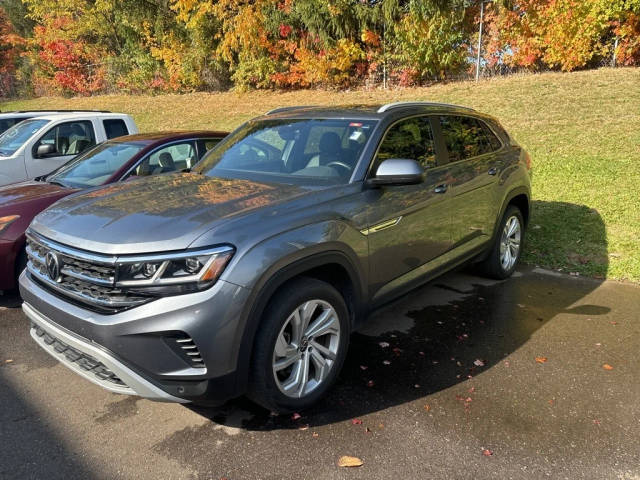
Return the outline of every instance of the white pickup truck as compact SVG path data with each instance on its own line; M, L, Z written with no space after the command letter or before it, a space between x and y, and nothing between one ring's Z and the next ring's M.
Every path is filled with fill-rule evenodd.
M25 180L48 174L83 151L108 139L139 132L131 116L125 114L106 112L71 112L69 113L57 113L34 117L16 124L0 136L0 186Z

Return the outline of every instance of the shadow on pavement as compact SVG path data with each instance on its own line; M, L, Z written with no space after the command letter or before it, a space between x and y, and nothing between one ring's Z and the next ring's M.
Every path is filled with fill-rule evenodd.
M525 267L512 278L498 283L460 273L449 274L417 290L372 314L363 330L352 336L349 353L338 383L318 405L302 413L303 418L297 422L291 420L290 415L274 416L245 399L236 400L218 408L188 407L202 416L222 425L258 430L298 428L302 422L312 427L346 420L419 399L472 378L500 362L527 342L535 332L561 313L594 317L608 313L610 308L596 305L571 306L598 287L602 281L538 272L530 267ZM589 251L598 253L600 263L608 258L605 227L599 215L586 207L554 202L545 202L545 211L561 212L563 218L572 212L589 212ZM562 238L566 233L554 233Z
M104 478L82 462L82 452L75 452L69 449L62 435L52 430L28 401L15 391L4 375L0 365L0 418L2 445L0 449L0 479L25 479L29 478L52 479L91 479Z
M22 304L22 300L19 295L15 292L6 292L0 295L0 308L19 308Z

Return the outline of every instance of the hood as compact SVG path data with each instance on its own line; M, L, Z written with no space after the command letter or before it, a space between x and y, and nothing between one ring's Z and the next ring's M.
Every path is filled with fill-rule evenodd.
M246 214L254 210L283 202L308 192L304 187L256 182L248 180L214 178L196 174L183 173L156 176L130 182L114 184L64 199L36 217L31 225L32 229L46 237L64 244L96 252L112 254L160 252L185 249L202 234L229 219Z
M28 181L7 185L0 188L0 207L10 204L14 205L53 198L54 200L71 193L75 190L56 185L43 182Z

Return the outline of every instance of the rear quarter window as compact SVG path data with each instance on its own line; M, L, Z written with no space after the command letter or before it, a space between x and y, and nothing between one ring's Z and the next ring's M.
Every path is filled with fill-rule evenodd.
M129 133L125 123L123 119L104 119L103 122L107 139L110 139L130 134Z
M442 134L448 153L448 158L450 162L459 161L493 152L501 148L502 145L500 141L488 126L481 120L471 117L450 115L440 117L440 121Z

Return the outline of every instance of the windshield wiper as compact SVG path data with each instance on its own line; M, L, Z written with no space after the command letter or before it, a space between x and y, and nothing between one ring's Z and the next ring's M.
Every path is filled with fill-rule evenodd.
M69 186L59 181L51 180L46 181L51 184L60 186L64 188L69 188Z

